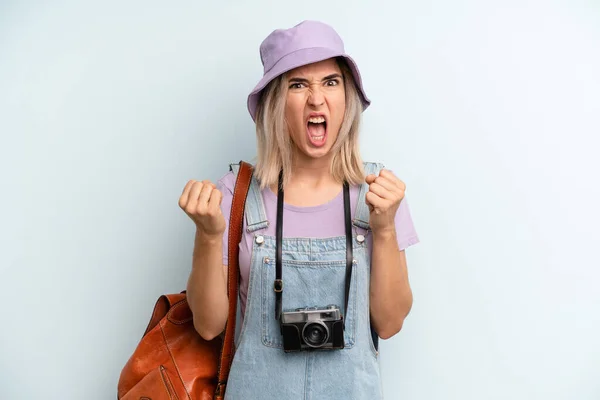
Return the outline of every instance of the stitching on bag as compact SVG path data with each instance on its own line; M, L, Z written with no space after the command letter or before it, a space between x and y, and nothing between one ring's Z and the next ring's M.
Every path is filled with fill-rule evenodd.
M242 182L245 186L238 185L243 166L240 162L240 167L236 176L236 182L234 187L230 220L241 221L241 225L243 226L243 220L245 212L245 201L250 190L250 186L252 183L253 173L251 168L249 172L251 174L249 182ZM228 309L228 316L225 328L225 333L220 353L217 374L217 379L220 380L221 378L223 366L221 361L226 361L227 374L229 374L233 359L233 354L224 354L227 343L227 331L231 325L235 326L235 315L232 322L230 319ZM235 206L239 201L240 190L244 190L244 200L240 211L241 213L241 217L237 211L238 211ZM227 290L229 295L230 287L234 293L236 288L232 288L234 279L229 272L229 266L228 268ZM229 245L232 241L233 230L229 229L228 233L228 253L232 252L231 246ZM235 328L232 333L235 337ZM238 263L239 261L239 250L238 252ZM229 263L231 263L231 259L229 256ZM234 337L230 339L234 342ZM232 347L232 352L236 351ZM239 267L237 271L239 274ZM237 304L237 297L235 300Z
M170 398L173 399L178 400L178 396L177 395L172 387L172 383L165 371L164 375L163 373L166 369L161 364L160 369L160 371L161 379Z
M180 300L180 301L174 304L171 308L167 314L167 319L171 322L177 325L182 325L187 323L193 320L193 316L182 320L177 320L173 318L172 319L172 314L176 308L181 307L183 306L184 302L184 300Z
M167 350L169 354L177 372L179 379L181 382L186 394L189 399L191 397L190 396L189 392L188 392L182 377L181 378L181 373L176 362L174 357L172 353L165 335L164 330L162 325L160 325L161 329L161 332L164 339Z

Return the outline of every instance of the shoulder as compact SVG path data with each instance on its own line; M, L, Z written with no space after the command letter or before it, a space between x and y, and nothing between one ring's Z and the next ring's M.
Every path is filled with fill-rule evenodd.
M218 180L216 185L219 190L223 191L223 195L232 195L235 189L236 179L237 181L237 176L240 166L240 162L233 163L233 162L229 164L229 168L228 172L224 173Z
M235 186L236 176L233 171L229 171L222 175L218 180L216 184L217 188L223 192L223 194L233 194Z

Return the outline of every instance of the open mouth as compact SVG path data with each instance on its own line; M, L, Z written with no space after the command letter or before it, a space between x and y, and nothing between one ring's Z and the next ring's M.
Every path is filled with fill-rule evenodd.
M313 116L308 119L307 125L307 129L309 140L314 146L321 146L325 143L327 134L327 124L326 120L324 116Z

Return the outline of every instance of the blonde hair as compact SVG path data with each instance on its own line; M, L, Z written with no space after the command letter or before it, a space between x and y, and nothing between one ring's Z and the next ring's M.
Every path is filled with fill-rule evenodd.
M289 135L285 115L287 88L286 74L283 74L271 81L263 91L257 110L256 125L257 147L257 160L255 168L255 175L260 184L261 189L278 183L279 172L283 169L284 186L288 183L292 172L292 148L293 144ZM345 180L352 185L364 182L365 176L362 159L360 155L358 142L362 111L362 104L351 72L343 58L338 58L337 62L342 72L345 88L345 98L346 102L344 118L335 143L330 150L333 154L330 170L335 180L341 183Z

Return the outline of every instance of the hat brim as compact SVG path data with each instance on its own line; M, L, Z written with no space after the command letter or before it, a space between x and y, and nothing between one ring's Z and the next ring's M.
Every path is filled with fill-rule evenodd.
M346 61L351 71L361 99L364 111L371 103L364 90L360 73L354 60L346 54L333 51L327 48L309 48L307 49L302 49L287 55L278 61L270 70L265 73L263 77L255 87L248 97L247 106L253 120L256 121L256 114L262 90L274 79L284 73L299 67L332 58L337 57L343 57Z

